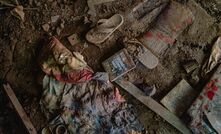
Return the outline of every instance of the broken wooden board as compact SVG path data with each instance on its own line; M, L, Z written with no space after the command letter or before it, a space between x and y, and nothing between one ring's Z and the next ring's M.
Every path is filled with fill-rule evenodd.
M131 83L131 82L120 79L119 79L115 81L120 87L124 89L141 102L153 111L159 115L169 123L175 127L177 129L184 134L191 134L191 132L181 120L176 116L172 113L170 112L160 104L151 98L152 97L145 96L143 92L139 90L136 86Z
M27 130L30 134L37 134L37 132L29 118L25 112L22 106L19 102L17 98L14 93L9 84L3 84L4 90L6 93L11 102L16 110L16 111L20 117Z

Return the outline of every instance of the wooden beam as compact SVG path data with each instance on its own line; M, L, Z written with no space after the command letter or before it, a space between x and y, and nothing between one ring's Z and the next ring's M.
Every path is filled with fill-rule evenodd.
M177 129L184 134L191 134L191 132L181 120L176 116L172 113L170 112L160 104L150 97L149 96L145 96L144 93L133 84L131 82L123 80L119 80L119 79L115 81L120 87L124 89L141 102L153 111L160 116Z
M30 134L37 134L37 132L30 120L26 113L25 112L22 106L19 102L16 96L15 95L15 94L11 88L9 84L3 84L4 90L6 93L11 102L16 110L16 111L20 117L27 130Z

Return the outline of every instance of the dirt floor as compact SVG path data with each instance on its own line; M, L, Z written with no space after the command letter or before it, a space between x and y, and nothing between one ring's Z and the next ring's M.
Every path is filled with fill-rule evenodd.
M38 79L42 72L37 62L37 58L41 47L47 40L50 35L56 35L66 47L72 51L82 52L88 64L92 67L94 71L103 71L101 63L103 61L124 47L119 40L124 34L117 30L109 40L102 44L101 48L89 43L85 44L81 43L71 47L66 37L74 33L79 34L82 42L85 42L85 34L90 28L90 23L85 23L88 16L87 14L88 8L86 0L28 0L20 0L19 3L25 7L25 21L22 22L10 14L10 9L0 9L0 79L8 81L10 83L28 115L36 128L39 132L48 122L41 111L39 104L42 91L41 85ZM147 83L151 85L156 85L157 91L153 98L159 101L164 96L183 78L187 79L196 90L201 90L207 79L201 79L200 83L195 83L182 67L182 64L189 60L196 59L201 65L209 54L212 45L218 36L220 31L221 9L221 3L217 0L195 0L199 5L194 5L191 1L185 0L180 3L187 4L195 16L195 20L193 24L186 29L177 39L175 44L162 55L157 55L161 62L155 69L151 70L146 69L141 65L129 73L126 77L132 81L136 78L142 76ZM129 102L133 104L137 110L140 119L150 134L173 134L180 133L164 120L127 93L121 90ZM100 5L96 7L97 18L94 18L94 22L101 18L106 18L111 16L115 13L121 13L132 7L142 0L121 0ZM0 132L9 133L17 133L7 128L10 127L15 130L19 130L17 124L12 124L16 121L10 119L16 115L12 112L10 104L4 103L4 94L0 90ZM42 28L42 25L51 21L51 17L59 14L59 19L57 23L51 23L49 31L45 32ZM64 22L64 29L57 30L60 26ZM3 122L10 125L2 125Z

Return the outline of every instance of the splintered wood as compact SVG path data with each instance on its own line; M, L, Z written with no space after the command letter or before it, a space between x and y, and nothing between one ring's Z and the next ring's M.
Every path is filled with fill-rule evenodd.
M37 132L30 120L26 113L25 112L22 106L19 102L17 98L14 93L9 84L3 84L4 90L6 93L6 94L10 100L14 107L16 111L20 117L27 130L30 134L37 134Z

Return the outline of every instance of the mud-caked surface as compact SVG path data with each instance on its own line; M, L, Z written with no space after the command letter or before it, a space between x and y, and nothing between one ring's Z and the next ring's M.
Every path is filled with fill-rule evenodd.
M55 35L69 50L81 52L88 64L96 71L103 71L101 63L106 59L118 51L123 48L122 39L126 34L121 30L117 30L108 40L98 46L86 42L85 35L90 28L96 25L96 21L101 18L107 18L116 13L124 13L139 3L141 1L135 0L124 0L105 3L96 6L96 12L97 16L92 18L87 14L88 8L86 0L27 0L18 2L24 7L25 17L25 21L23 22L10 14L11 8L1 8L6 6L0 5L0 78L10 83L28 115L39 133L48 122L41 111L39 102L42 92L42 88L40 76L43 74L38 65L37 58L41 48L45 43L50 35ZM131 81L142 79L150 85L155 85L157 90L153 98L159 101L164 96L184 77L196 90L200 90L204 85L204 78L198 84L192 79L191 74L186 73L182 66L187 61L195 59L202 65L205 59L209 55L212 45L215 41L219 32L219 27L221 5L219 1L215 0L211 3L206 0L196 1L197 3L190 1L181 2L189 7L195 16L195 20L177 39L174 45L170 46L163 55L156 55L159 59L159 65L152 70L148 70L143 66L138 64L135 70L131 71L126 77ZM160 117L127 93L122 90L121 91L128 101L134 105L138 112L139 118L146 128L149 134L156 134L180 133ZM8 127L12 128L17 127L10 118L17 115L13 113L9 116L4 113L10 113L6 107L12 107L6 103L0 105L0 122L7 120L11 125L4 125L0 124L0 134L3 130L9 133L13 133ZM78 44L71 46L66 37L76 32L82 41ZM59 19L55 22L51 22L51 18L59 14ZM45 32L42 27L43 24L49 24L49 29ZM0 92L0 100L5 93ZM199 70L196 74L200 74L200 68Z

